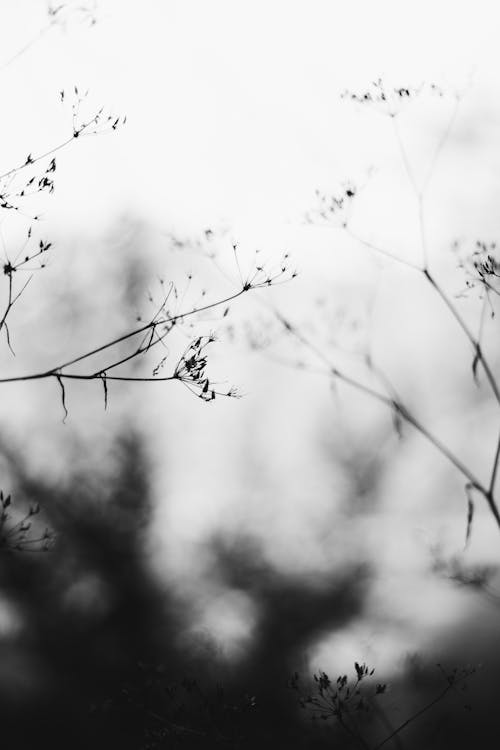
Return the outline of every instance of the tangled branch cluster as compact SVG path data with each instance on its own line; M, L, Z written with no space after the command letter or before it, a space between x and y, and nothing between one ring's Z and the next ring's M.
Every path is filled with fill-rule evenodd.
M366 750L378 750L396 738L399 746L399 736L407 727L442 700L452 691L464 686L465 682L478 671L476 667L454 668L449 672L444 669L441 664L437 665L445 684L439 693L426 704L395 727L383 707L382 698L388 690L388 684L377 682L373 678L375 670L362 663L354 662L355 677L351 679L346 675L341 673L333 683L325 671L314 674L312 684L303 687L300 675L296 672L289 681L289 686L297 695L300 707L308 713L311 720L334 721L348 735L355 745ZM369 743L363 731L362 716L376 719L387 734L373 745Z
M14 508L10 494L5 494L0 489L0 552L7 552L48 551L54 542L54 533L47 527L40 530L34 520L40 513L40 507L38 503L29 506L27 511L18 511Z
M319 206L305 216L309 224L317 221L343 229L348 235L372 252L402 265L418 275L440 300L470 344L473 377L479 387L480 383L479 374L483 374L496 405L500 407L500 382L493 367L490 356L483 348L483 316L477 335L470 327L453 298L449 296L430 265L426 228L424 197L441 152L445 145L457 114L460 97L456 94L454 107L447 126L438 142L422 179L418 180L408 158L406 148L396 123L396 115L400 111L394 104L413 100L425 90L442 98L444 91L436 85L396 88L386 87L380 78L362 95L346 91L341 96L345 99L375 106L391 120L403 166L414 193L418 209L418 231L420 242L421 261L411 261L356 234L351 228L351 217L359 190L353 183L345 183L338 192L329 195L316 191ZM496 524L500 529L500 513L495 493L500 460L500 427L488 478L482 479L415 415L394 387L390 378L375 363L371 354L367 353L363 359L371 382L354 377L340 368L310 336L303 333L298 325L276 310L276 316L286 334L293 337L321 363L325 375L334 381L341 381L362 393L386 405L391 413L395 430L400 438L404 422L411 425L458 470L464 479L467 505L466 544L470 538L474 516L475 498L479 495L487 504ZM500 294L498 283L500 272L497 244L478 241L472 254L462 264L468 274L467 287L480 286L485 295L485 301L489 302L489 293ZM372 386L373 379L380 384L380 388ZM492 317L495 311L490 304Z

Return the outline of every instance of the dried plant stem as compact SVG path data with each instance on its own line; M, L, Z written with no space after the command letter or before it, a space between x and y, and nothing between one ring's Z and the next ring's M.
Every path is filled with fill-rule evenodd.
M440 440L423 425L406 407L398 397L393 398L342 372L339 368L332 364L323 351L310 341L291 323L279 313L275 311L276 316L288 333L294 336L298 340L327 366L326 374L341 381L385 405L394 413L413 427L449 461L485 499L497 525L500 530L500 513L493 495L492 487L487 488L471 470ZM500 450L499 446L495 465L498 465Z
M496 401L500 406L500 387L481 346L482 321L479 334L476 338L455 306L429 269L427 242L425 228L424 201L425 191L433 175L437 161L446 143L457 116L460 99L457 95L453 113L435 151L422 185L419 188L398 128L396 118L392 117L393 126L404 167L418 203L418 215L422 257L422 266L418 267L405 261L405 265L421 272L434 290L442 300L464 333L473 348L475 364L481 364ZM500 434L498 439L489 484L487 488L475 479L469 469L406 410L400 403L395 401L393 406L405 420L411 424L446 457L453 463L486 500L498 526L500 527L500 514L494 498L494 491L500 458ZM403 260L396 256L368 243L362 243L374 250L398 261ZM484 308L481 319L483 320Z
M31 158L30 160L11 168L2 174L0 174L0 180L2 180L12 176L29 166L31 167L38 162L53 155L66 147L75 140L75 136L73 135L62 142L43 153Z
M490 366L482 350L480 342L473 334L456 308L429 270L425 269L423 272L425 277L441 298L463 331L470 342L474 351L474 355L481 364L494 395L497 402L500 406L500 389Z
M423 264L419 269L443 301L469 340L473 348L475 358L481 363L496 399L500 406L500 389L489 364L481 348L480 340L475 337L454 305L429 270L428 259L428 252L425 228L424 203L425 191L433 175L438 158L446 143L458 113L459 98L456 97L454 110L446 128L439 142L422 185L419 187L410 164L397 124L396 117L392 118L394 130L404 166L410 183L414 191L418 204L418 214ZM385 253L390 257L391 253Z
M7 322L7 317L15 304L30 282L33 276L30 276L18 293L13 294L13 284L12 273L8 273L8 297L5 309L0 321L0 330L5 329L8 346L13 355L14 353L11 344L9 328Z
M452 688L454 684L448 684L441 692L441 693L425 706L416 713L401 724L388 736L373 748L373 750L379 750L388 742L392 740L403 731L406 727L441 701Z
M235 388L219 390L216 383L211 383L205 373L206 356L201 353L209 343L215 340L214 335L199 337L187 348L171 374L161 377L158 373L166 357L155 367L151 376L138 376L126 374L108 374L114 369L150 351L151 348L161 343L173 329L178 321L182 321L188 317L225 305L235 300L250 290L272 286L282 275L285 269L281 268L281 272L272 277L266 276L264 280L245 281L239 290L223 298L175 315L164 314L160 319L159 314L163 307L158 311L148 323L87 352L46 371L18 376L0 378L0 384L16 382L50 379L55 379L59 385L64 416L63 423L67 417L65 382L71 380L100 380L104 390L104 407L108 405L108 380L127 382L159 382L178 381L194 394L206 401L211 401L217 396L239 398L240 395ZM128 354L99 368L90 372L68 372L67 368L91 358L95 355L112 349L122 342L142 335L140 344Z
M358 241L364 246L373 251L399 263L413 270L423 274L427 281L442 300L468 339L472 347L475 359L482 367L497 402L500 406L500 388L492 370L491 366L482 349L479 337L474 336L464 320L437 280L434 274L431 273L428 266L423 267L401 258L394 254L356 235L348 230L349 235ZM420 215L420 223L424 222L424 216L422 212ZM422 242L425 242L425 236L423 230L421 232Z
M401 156L405 170L412 187L417 195L419 194L419 189L415 179L411 165L403 142L401 136L397 122L397 118L393 115L391 118L394 127L394 131Z
M436 165L439 157L446 144L458 114L460 102L461 100L459 95L455 95L455 102L452 114L445 129L442 134L434 153L423 181L419 192L423 195L434 174Z
M371 708L379 719L380 722L390 734L390 738L393 740L394 744L399 750L403 750L403 744L399 736L399 731L395 730L394 727L383 709L378 705L377 701L373 700L370 704Z
M489 488L489 494L493 495L495 487L496 477L497 477L498 469L500 458L500 431L498 436L495 454L491 476Z
M361 237L353 232L349 227L345 227L346 232L355 240L365 247L386 258L417 271L421 270L420 266L412 262L402 258L395 254Z
M402 158L408 177L416 196L418 203L418 212L423 264L420 270L436 292L441 298L463 331L473 347L475 358L482 366L497 402L500 406L500 389L489 364L481 348L480 339L475 337L454 305L429 270L427 245L425 228L424 201L425 190L433 176L437 160L446 143L458 113L460 98L456 97L454 110L446 128L440 140L433 157L426 176L421 187L419 189L412 169L394 117L393 119L394 129Z
M106 373L107 369L118 365L136 356L146 350L139 348L132 355L90 374L78 375L62 372L67 368L145 332L154 330L163 325L173 324L190 316L195 315L228 303L236 299L249 290L244 287L237 292L222 299L185 312L152 321L104 344L46 371L24 375L5 378L0 378L0 383L4 383L46 379L52 377L91 379L99 377ZM150 343L149 348L159 341ZM138 378L130 378L136 380Z
M370 750L370 746L368 744L361 735L361 734L357 732L345 721L340 712L337 716L338 723L349 736L364 750Z
M428 251L426 234L425 230L424 213L424 196L422 192L417 192L418 208L418 212L420 233L420 237L422 253L422 266L425 274L428 267Z
M55 25L56 21L53 19L43 27L27 42L15 53L9 58L0 64L0 73L6 69L33 46L42 39L45 34Z

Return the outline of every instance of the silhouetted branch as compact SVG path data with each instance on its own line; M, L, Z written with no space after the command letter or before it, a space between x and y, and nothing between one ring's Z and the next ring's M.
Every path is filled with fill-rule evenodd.
M204 351L207 345L215 340L215 336L199 337L190 344L180 359L171 375L160 377L158 373L166 358L155 368L152 376L120 375L110 374L112 370L148 352L157 345L172 331L176 324L192 316L224 306L252 290L262 288L267 288L286 278L287 270L285 266L274 276L263 275L257 272L250 281L245 281L239 290L221 299L172 315L167 313L160 317L157 312L149 322L139 327L52 368L45 371L0 379L1 384L26 381L42 380L52 378L56 379L60 387L65 420L68 416L64 380L99 380L103 383L106 408L108 399L107 381L138 382L158 382L179 381L203 400L212 401L217 396L236 398L240 396L233 387L223 390L213 387L205 372L207 361ZM83 373L67 372L68 368L85 361L100 353L110 350L127 341L144 333L140 346L129 353L94 371Z
M355 186L351 184L344 186L338 195L330 197L325 196L316 191L319 202L317 214L321 220L327 222L333 221L364 246L382 256L399 263L422 275L444 304L472 346L473 354L472 370L475 380L478 365L482 367L496 402L500 406L500 386L490 363L481 346L482 323L477 338L429 268L428 249L425 228L424 197L426 189L433 175L437 161L445 145L457 116L460 97L455 95L455 105L449 122L439 141L421 185L417 182L400 133L396 119L400 106L409 101L422 90L405 87L389 89L378 78L365 93L357 94L347 91L342 96L358 103L373 106L391 119L403 164L418 203L418 221L422 259L421 265L402 259L398 255L360 237L351 231L349 225L349 216L357 191ZM500 515L494 495L495 484L500 460L500 435L497 442L489 483L485 484L443 443L424 426L407 408L399 397L381 393L341 371L329 361L328 357L294 326L277 314L286 330L295 337L327 365L329 375L344 382L389 407L394 413L395 425L399 432L400 421L404 420L422 434L468 481L468 486L478 491L486 501L498 527L500 528ZM474 263L474 268L484 289L498 291L489 283L488 278L500 276L500 262L493 257L496 243L477 242L478 254L482 254ZM473 505L469 499L467 529L467 540L470 534L473 515ZM441 89L431 83L430 92L443 97ZM314 220L307 214L308 221Z

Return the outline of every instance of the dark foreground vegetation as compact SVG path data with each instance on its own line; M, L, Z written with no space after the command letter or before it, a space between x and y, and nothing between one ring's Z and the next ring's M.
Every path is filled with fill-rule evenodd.
M63 488L45 483L12 459L18 508L37 502L42 509L25 533L25 543L40 537L40 544L17 549L4 545L0 577L3 600L15 617L0 640L1 668L2 741L5 747L23 750L40 747L61 748L232 748L423 747L465 747L487 736L494 724L493 695L486 686L494 681L495 655L478 676L475 667L457 667L463 657L451 645L439 668L415 656L408 659L403 677L388 683L372 666L356 663L348 675L308 674L303 658L317 637L344 626L361 613L371 571L359 566L316 586L270 570L259 554L258 542L250 539L212 540L215 576L233 589L245 592L258 604L258 627L246 653L230 663L219 656L215 643L186 641L187 604L181 595L153 577L145 549L150 513L149 471L139 436L132 434L118 443L119 469L107 495L98 497L82 475ZM13 520L7 519L3 534L13 527ZM46 552L39 548L49 539Z

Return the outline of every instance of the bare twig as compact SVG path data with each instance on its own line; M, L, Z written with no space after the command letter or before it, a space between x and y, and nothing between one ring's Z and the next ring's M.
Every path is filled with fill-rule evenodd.
M451 691L454 686L454 682L450 682L435 698L406 720L393 730L394 731L372 749L375 750L379 750L390 741L394 739L398 735L409 725L441 701Z
M443 301L470 342L474 352L474 356L481 364L494 395L497 402L500 406L500 389L488 361L485 356L478 338L473 334L456 308L429 270L425 269L423 272L425 277Z
M204 354L205 346L214 340L214 336L199 337L189 345L171 374L163 377L157 376L165 358L155 369L151 377L125 374L110 374L111 371L149 351L164 340L178 322L182 322L187 318L226 305L252 290L271 286L283 279L287 268L283 268L273 276L255 274L250 281L245 281L240 289L228 296L176 314L170 314L165 311L165 301L149 322L116 338L45 371L0 379L1 384L16 382L40 380L54 378L59 384L65 421L68 415L64 380L101 380L104 390L105 407L107 406L108 396L107 381L136 382L165 382L178 380L193 393L206 401L211 401L217 396L238 398L239 394L232 386L224 390L214 387L205 374L206 358ZM87 360L100 353L113 350L120 344L142 334L142 339L138 347L127 354L94 371L83 373L68 372L69 368Z
M498 527L500 528L500 513L491 490L484 485L479 479L449 448L415 417L398 397L389 396L346 374L333 364L324 352L300 332L298 328L276 310L275 315L287 332L298 340L327 366L325 374L341 381L385 405L394 413L413 427L447 459L485 499Z

